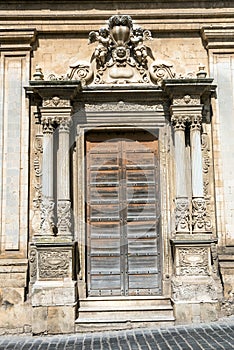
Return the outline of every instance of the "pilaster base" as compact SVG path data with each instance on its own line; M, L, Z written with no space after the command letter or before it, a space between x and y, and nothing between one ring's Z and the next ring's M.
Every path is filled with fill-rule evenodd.
M30 259L31 297L33 310L32 315L32 330L33 334L47 334L70 333L74 332L77 306L77 283L75 280L75 260L76 244L73 242L60 242L36 242L31 247Z
M216 245L214 240L210 239L204 240L205 236L201 235L199 238L196 236L191 239L176 239L172 241L174 264L174 275L172 279L172 296L174 303L174 309L177 324L195 323L204 322L211 322L219 318L220 304L222 297L222 286L217 266L216 255L215 253Z

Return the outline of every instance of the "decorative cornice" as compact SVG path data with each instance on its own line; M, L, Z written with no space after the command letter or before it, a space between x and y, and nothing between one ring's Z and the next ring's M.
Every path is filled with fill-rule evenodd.
M0 51L14 50L15 51L28 51L33 49L33 45L36 43L37 37L37 33L36 29L0 29Z
M204 42L205 47L208 49L229 49L229 48L233 49L234 47L234 27L233 25L221 26L215 26L211 25L213 26L206 26L201 29L201 35Z

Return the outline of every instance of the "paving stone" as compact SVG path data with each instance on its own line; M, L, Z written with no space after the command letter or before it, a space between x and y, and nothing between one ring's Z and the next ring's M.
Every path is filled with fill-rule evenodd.
M69 335L47 336L40 337L18 336L0 336L0 350L233 350L234 338L234 320L229 323L218 323L204 324L193 326L184 326L172 327L165 329L138 329L123 331Z

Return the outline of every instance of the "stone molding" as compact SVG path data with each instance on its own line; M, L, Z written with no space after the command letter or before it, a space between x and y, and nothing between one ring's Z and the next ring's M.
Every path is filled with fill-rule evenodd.
M33 50L33 47L36 42L37 38L37 31L34 29L0 29L0 43L1 41L0 51L29 51Z
M233 49L234 47L234 26L232 25L221 26L215 25L217 26L214 25L210 26L204 26L201 30L201 36L204 42L205 47L209 50L209 49L213 50L218 49Z

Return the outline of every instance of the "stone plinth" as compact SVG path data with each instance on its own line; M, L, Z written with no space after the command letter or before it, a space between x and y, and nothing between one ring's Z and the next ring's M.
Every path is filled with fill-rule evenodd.
M52 243L37 243L31 246L31 251L33 251L33 259L30 266L31 276L35 281L32 285L33 326L31 331L35 334L42 333L69 333L74 331L74 323L76 315L77 295L77 288L75 278L75 255L76 247L74 243L50 242ZM43 317L38 319L38 313Z

